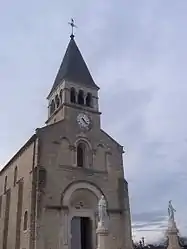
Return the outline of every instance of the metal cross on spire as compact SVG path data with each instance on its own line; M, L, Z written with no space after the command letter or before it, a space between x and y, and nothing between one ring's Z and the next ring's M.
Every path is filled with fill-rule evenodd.
M71 18L71 22L67 23L72 27L72 32L70 37L73 38L74 38L74 28L78 28L77 27L74 22L74 20L75 19Z

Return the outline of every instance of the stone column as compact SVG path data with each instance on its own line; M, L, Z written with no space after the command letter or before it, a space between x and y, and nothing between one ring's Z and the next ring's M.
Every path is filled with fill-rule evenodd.
M59 249L65 248L64 249L68 248L68 227L69 229L68 224L68 214L69 210L67 208L63 208L65 209L61 210L59 218L60 219L59 236Z
M168 225L167 233L168 239L168 243L169 241L167 249L181 249L181 247L179 243L178 228L177 230L176 222L173 220L169 220Z
M105 228L101 226L99 228L99 225L96 231L98 240L98 244L97 249L106 249L108 248L107 243L108 233L108 229Z

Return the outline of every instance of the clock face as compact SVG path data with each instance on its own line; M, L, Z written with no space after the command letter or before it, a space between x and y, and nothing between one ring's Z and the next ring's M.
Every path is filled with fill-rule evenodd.
M80 127L84 129L89 129L91 124L91 120L90 119L86 114L82 113L80 113L77 117L77 121Z

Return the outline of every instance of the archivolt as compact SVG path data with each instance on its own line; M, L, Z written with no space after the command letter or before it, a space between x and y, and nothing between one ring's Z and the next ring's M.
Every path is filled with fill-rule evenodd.
M87 189L91 191L91 192L97 196L98 200L100 199L103 194L101 190L93 184L89 182L83 181L78 181L80 182L75 182L69 185L64 191L62 195L61 201L61 205L65 206L69 206L69 201L71 197L74 192L75 191L79 189Z

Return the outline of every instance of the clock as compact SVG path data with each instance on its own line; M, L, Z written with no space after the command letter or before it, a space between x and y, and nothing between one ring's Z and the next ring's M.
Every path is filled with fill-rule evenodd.
M90 118L85 114L84 113L80 113L77 117L77 121L80 127L81 128L89 130L88 129L90 128L91 122Z

